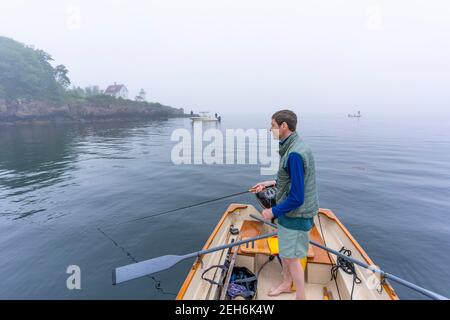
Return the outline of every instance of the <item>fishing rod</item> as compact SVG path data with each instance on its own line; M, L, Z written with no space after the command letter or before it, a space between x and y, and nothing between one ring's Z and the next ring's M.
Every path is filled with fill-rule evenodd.
M391 280L405 286L409 288L425 295L435 300L450 300L446 297L426 289L412 283L394 275L388 273L380 269L373 266L367 264L357 259L350 257L339 252L333 249L327 247L323 245L312 240L308 241L313 245L346 260L358 265L375 273L379 273L383 277ZM251 217L268 225L277 229L276 225L252 214L250 214L250 218Z
M212 248L203 250L180 256L178 255L167 255L136 263L120 267L113 270L113 285L139 278L159 272L170 268L181 261L191 258L226 249L241 245L247 243L271 237L277 234L277 231L263 235L254 237L224 245L219 246Z
M254 192L254 188L246 191L235 193L217 198L186 206L170 210L165 211L150 215L139 218L129 220L114 224L103 226L104 229L110 226L115 226L127 223L146 219L186 209L195 207L210 203L229 198L245 194L250 192ZM135 259L131 253L122 246L103 230L99 226L97 230L113 243L117 247L136 264L141 263ZM149 277L155 282L155 288L163 292L161 293L166 294L160 286L160 282L153 277Z
M217 198L208 200L193 204L177 208L152 214L137 218L124 221L116 223L103 226L102 228L107 228L112 226L116 226L128 223L139 221L156 217L179 211L196 207L226 199L253 192L255 190L251 189L246 191L235 193Z

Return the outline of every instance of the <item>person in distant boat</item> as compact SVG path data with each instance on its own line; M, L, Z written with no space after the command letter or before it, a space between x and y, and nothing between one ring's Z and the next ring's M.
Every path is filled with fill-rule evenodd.
M314 157L310 149L300 137L296 131L297 123L297 117L295 113L289 110L282 110L275 113L272 117L272 123L271 130L274 138L280 140L279 144L280 162L276 180L258 183L251 189L255 192L260 192L267 187L276 185L277 189L276 198L276 206L263 210L262 214L265 219L278 219L278 231L279 253L283 268L283 282L268 292L268 296L276 296L286 292L292 292L292 282L296 287L296 299L305 299L305 286L304 271L299 260L307 256L309 244L309 235L314 223L314 218L318 213L319 207L317 190L316 185Z

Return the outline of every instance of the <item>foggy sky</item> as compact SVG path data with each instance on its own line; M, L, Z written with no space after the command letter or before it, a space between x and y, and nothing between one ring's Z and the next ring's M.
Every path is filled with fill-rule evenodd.
M214 0L108 1L104 0L36 1L0 0L0 34L47 51L54 57L56 63L67 65L72 83L83 87L96 84L103 88L115 81L127 85L133 98L141 87L146 90L148 100L196 111L207 110L224 114L243 112L248 113L261 112L268 113L281 107L293 107L306 113L346 114L360 109L364 113L395 113L448 112L450 100L450 3L445 0L404 0L368 1L364 0L288 1L240 0L236 1Z

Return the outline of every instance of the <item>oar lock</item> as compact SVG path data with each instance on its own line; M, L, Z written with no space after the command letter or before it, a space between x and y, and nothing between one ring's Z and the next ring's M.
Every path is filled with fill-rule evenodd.
M240 232L241 231L237 228L233 226L235 225L231 225L230 228L229 232L233 235L238 235Z

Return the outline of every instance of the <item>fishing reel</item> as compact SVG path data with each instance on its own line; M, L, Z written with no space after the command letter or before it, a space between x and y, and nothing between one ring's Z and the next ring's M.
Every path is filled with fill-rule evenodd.
M255 195L259 204L260 204L262 208L267 209L272 207L276 205L276 198L277 190L276 186L270 186L272 187L267 187L263 190L260 192L255 193Z

